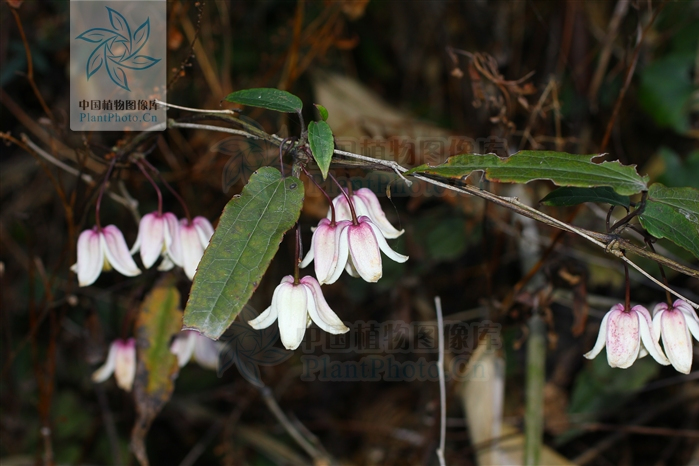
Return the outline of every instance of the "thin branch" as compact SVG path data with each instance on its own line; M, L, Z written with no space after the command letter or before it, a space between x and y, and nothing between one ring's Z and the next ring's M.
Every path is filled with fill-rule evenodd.
M164 102L165 101L156 100L157 103L166 107L179 109L197 113L218 114L225 114L229 115L236 116L238 112L228 109L221 110L201 109L194 108L181 106Z
M22 141L26 143L31 148L39 155L47 161L69 173L75 176L79 176L84 182L91 186L95 186L95 181L89 174L83 173L59 160L41 148L32 141L29 138L26 134L22 133L20 135Z
M438 358L438 368L440 391L440 445L436 452L439 460L440 466L446 466L444 455L445 449L446 425L446 393L444 363L444 339L443 316L440 296L435 296L435 305L437 317L438 343L439 347Z
M693 302L667 286L653 277L624 255L629 252L652 260L673 269L690 277L699 278L699 270L678 263L665 257L639 247L616 235L604 234L575 227L552 217L520 202L516 198L512 198L499 196L474 186L461 183L456 186L419 174L412 174L413 177L437 186L457 192L476 196L548 225L580 236L611 254L619 258L637 270L647 278L665 290L686 301L696 309L699 309L699 304ZM276 145L281 144L282 138L264 133L269 139L263 136L244 131L217 126L178 122L170 119L167 127L178 127L200 129L223 132L239 135L255 139L265 139ZM409 185L413 183L403 175L408 170L396 162L369 157L341 150L335 149L334 154L359 160L370 166L377 167L386 167L394 172ZM235 118L226 118L219 116L222 120L246 126L251 126ZM204 118L209 117L215 118L223 112L209 112L210 115L200 115ZM177 107L188 110L193 111L199 111L185 107ZM254 127L255 132L260 131Z
M313 458L317 463L321 462L325 464L330 464L327 457L321 452L316 449L294 426L283 412L274 397L270 388L265 386L260 389L260 392L265 402L272 413L282 425L287 432L296 442L300 446L305 450L307 454Z
M183 128L198 129L221 132L233 134L243 136L248 138L257 139L262 139L257 136L252 134L245 131L218 126L212 125L208 125L192 123L184 123L170 120L168 124L168 128Z

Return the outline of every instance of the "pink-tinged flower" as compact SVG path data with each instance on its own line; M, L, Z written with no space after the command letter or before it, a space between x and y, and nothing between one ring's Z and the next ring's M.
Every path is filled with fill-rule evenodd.
M367 216L379 229L384 237L390 239L396 238L403 234L405 230L397 230L388 220L384 212L376 195L369 188L360 188L352 194L352 199L357 217L362 216ZM352 219L351 211L346 197L342 193L333 200L337 222L338 221ZM326 218L331 219L331 212L329 211Z
M653 328L656 341L661 337L666 354L673 367L678 371L685 374L690 372L693 358L692 335L699 341L699 319L688 303L678 298L670 308L666 303L657 304L653 312Z
M338 268L344 267L351 276L359 276L368 282L377 282L382 276L382 263L381 252L394 261L402 263L408 260L408 256L401 255L390 248L379 228L366 216L360 216L357 225L351 224L347 225L342 229L338 246ZM331 278L337 279L334 274ZM339 271L334 272L339 276Z
M623 304L618 304L613 306L603 319L601 323L597 341L592 350L583 356L591 360L598 355L606 345L608 363L612 367L627 368L631 366L635 360L649 354L659 363L663 365L670 364L659 345L653 333L651 316L646 308L640 305L635 306L627 312Z
M195 331L181 331L175 338L171 345L170 352L177 356L179 366L182 367L188 363L192 358L201 366L207 369L217 370L219 359L219 349L217 343Z
M181 219L177 231L173 237L173 242L169 254L173 262L184 269L186 275L191 281L196 273L197 267L210 240L214 232L212 225L205 217L197 216L190 223L185 219Z
M311 246L306 256L300 264L301 268L305 267L312 261L314 261L315 274L318 281L321 285L334 283L340 276L345 263L338 265L340 237L343 229L351 224L349 220L340 221L333 225L329 219L321 219L318 226L313 233Z
M110 270L112 267L122 274L130 277L139 275L141 272L130 254L123 235L115 225L110 225L101 229L96 226L89 230L83 231L78 238L77 249L77 262L70 268L78 275L79 286L88 286L95 282L103 270Z
M249 325L255 329L263 329L268 327L278 320L281 340L286 349L295 350L300 344L303 339L305 331L311 320L317 324L320 328L332 334L342 334L349 330L332 310L325 300L318 282L315 278L308 276L301 278L298 284L294 284L294 278L289 275L282 279L281 284L277 286L273 294L271 305L255 319L248 321Z
M136 372L136 344L135 339L131 338L127 340L116 340L111 344L107 358L103 366L93 373L92 380L99 383L104 381L114 374L118 386L126 391L131 391Z
M140 254L142 262L146 268L150 268L161 255L166 259L172 244L174 236L178 227L178 222L176 216L171 213L165 213L161 215L157 211L143 216L139 224L139 232L135 243L130 252L132 254L140 250Z

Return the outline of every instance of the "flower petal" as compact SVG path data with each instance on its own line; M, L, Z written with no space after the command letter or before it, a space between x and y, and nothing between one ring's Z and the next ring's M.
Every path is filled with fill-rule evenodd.
M175 265L168 254L163 255L163 259L157 268L158 271L168 271L172 269Z
M190 360L194 351L195 345L194 331L184 331L176 336L170 347L170 352L177 356L179 367L184 367Z
M203 335L197 333L194 337L195 341L194 358L200 366L207 369L216 370L218 369L219 359L219 349L217 343Z
M371 227L367 217L361 217L358 225L351 225L347 227L348 233L348 237L349 249L353 264L358 273L366 282L377 282L382 276L382 264L379 246L376 235Z
M346 197L342 194L333 199L333 205L335 209L335 218L336 222L352 219L351 213ZM329 209L327 216L328 219L331 219L332 211Z
M367 188L361 188L355 192L355 197L362 199L367 209L367 214L375 225L379 228L385 238L396 238L400 236L404 233L404 230L397 230L388 220L383 210L377 197L374 192Z
M202 245L205 250L207 247L214 232L213 227L207 218L201 216L197 216L192 220L192 224L193 224L199 236Z
M639 315L640 332L642 345L649 354L660 364L665 365L669 365L670 361L668 360L653 333L653 322L649 312L644 306L636 305L630 311L635 312Z
M317 229L313 236L314 240L312 246L314 250L313 254L315 259L314 268L317 279L322 283L327 281L333 274L338 265L339 253L339 236L338 225L330 226L327 220L323 218ZM328 224L323 224L324 220Z
M344 267L349 262L349 251L348 228L352 223L349 221L342 221L337 224L335 232L336 235L337 257L335 261L335 266L325 279L321 277L318 278L320 284L331 284L336 282L341 275Z
M674 308L666 310L660 317L662 341L668 358L676 370L687 375L691 370L693 356L692 351L692 344L689 330L687 326L684 313Z
M110 346L108 354L105 363L92 374L92 381L98 383L103 382L109 378L113 373L115 368L117 348L115 340Z
M607 312L603 318L600 327L597 339L595 344L591 350L583 355L586 359L592 359L596 357L601 351L605 347L606 341L607 326L610 312Z
M278 319L277 307L270 306L256 318L247 322L252 328L257 330L264 329L268 327Z
M114 341L117 346L115 368L114 373L117 385L125 391L131 391L136 372L136 344L135 339L131 338L125 341L121 340Z
M255 329L263 329L268 327L277 320L279 308L279 292L282 285L292 283L294 281L292 276L288 275L283 278L280 285L275 288L271 302L271 305L256 318L248 321L248 324Z
M278 287L279 291L277 296L279 309L278 316L278 320L281 340L286 349L295 350L300 344L303 339L305 333L308 315L307 310L307 299L304 285L283 284Z
M139 224L139 230L136 243L140 248L140 254L143 265L147 268L151 267L162 253L165 239L165 233L166 227L164 219L155 212L143 216Z
M119 229L113 224L103 228L101 237L103 241L105 255L111 266L123 275L131 277L141 274L141 270L138 268L130 254L123 235Z
M311 318L320 328L331 334L338 334L345 333L349 330L333 311L327 303L324 297L319 282L312 277L307 276L299 280L306 290L308 302L308 311Z
M166 242L167 254L174 264L181 267L183 266L182 249L180 231L181 227L175 216L174 215L166 217L167 228L165 232L166 234Z
M204 249L201 242L196 228L192 225L187 225L181 223L179 231L182 256L182 266L187 276L191 281L193 279L204 252Z
M640 351L641 338L640 331L640 321L638 313L615 309L609 312L610 316L608 322L606 347L608 362L611 367L629 368L637 358Z
M80 235L77 244L77 261L73 269L77 274L79 286L88 286L95 282L103 269L104 257L101 247L101 241L100 236L95 229L83 231Z
M388 257L394 261L399 263L403 263L407 261L409 257L398 253L391 249L386 241L380 229L376 225L371 222L366 222L373 230L377 240L379 246L382 252Z

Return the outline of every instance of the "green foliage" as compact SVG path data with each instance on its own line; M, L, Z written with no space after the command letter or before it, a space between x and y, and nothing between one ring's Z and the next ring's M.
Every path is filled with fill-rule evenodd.
M562 187L551 192L540 201L541 204L552 206L572 206L587 202L605 203L617 206L629 207L630 201L629 196L622 196L618 194L611 187L604 186L600 187L587 188L567 187Z
M227 101L248 106L258 107L285 113L297 113L301 111L302 107L302 101L296 96L286 91L270 88L254 88L233 92L226 97Z
M186 328L195 329L213 339L218 339L231 324L253 293L277 251L284 234L297 222L303 202L304 190L302 182L294 177L283 178L277 168L263 167L254 174L239 196L232 199L224 209L219 224L201 261L195 277L185 311L184 324Z
M327 121L329 114L327 109L323 106L319 104L314 104L320 116L323 121Z
M699 190L692 188L669 188L657 183L651 186L645 210L638 216L642 225L651 235L657 238L666 238L691 252L695 257L699 258Z
M322 173L324 180L327 176L334 149L334 140L332 132L329 125L324 121L318 122L310 122L308 129L308 139L312 154Z
M579 155L550 151L522 151L504 159L491 154L484 155L464 154L451 157L443 164L433 167L426 164L409 170L406 174L415 173L437 175L443 177L461 179L476 171L484 171L487 179L493 181L523 183L542 179L549 180L559 186L591 187L600 186L610 186L620 195L629 195L638 193L647 189L648 177L641 177L633 166L625 166L616 161L595 163L590 160L599 156Z

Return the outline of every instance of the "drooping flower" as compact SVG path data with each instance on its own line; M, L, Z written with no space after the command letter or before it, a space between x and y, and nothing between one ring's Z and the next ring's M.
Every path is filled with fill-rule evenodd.
M391 249L379 228L366 216L360 216L356 225L351 223L342 228L338 245L338 258L337 267L344 267L350 275L355 277L359 276L368 282L377 282L382 276L382 263L381 252L394 261L401 263L407 261L409 257L398 253ZM340 275L336 269L335 274Z
M403 234L405 230L397 230L388 220L383 210L377 197L374 192L367 188L359 188L351 197L357 217L362 216L367 216L379 229L385 238L391 239L396 238ZM336 221L352 220L351 212L347 198L342 193L332 201L335 209ZM330 210L327 215L328 220L332 214Z
M321 219L318 226L314 232L312 238L311 246L306 256L300 264L301 268L305 267L312 261L314 261L315 274L318 281L321 285L334 283L340 276L344 266L344 263L338 266L340 237L343 229L351 224L350 220L345 220L332 224L331 220L325 219Z
M584 355L587 359L594 359L606 345L607 359L610 367L629 368L637 358L650 354L659 363L663 365L670 364L659 345L653 333L652 322L649 312L644 306L637 305L627 311L624 304L617 304L612 307L602 320L597 340L592 350Z
M207 369L217 370L219 361L219 349L216 342L197 332L185 330L176 336L170 347L170 352L177 356L179 366L182 367L188 363L192 358L201 366Z
M127 340L118 339L111 343L107 359L103 365L92 374L92 380L97 383L105 381L113 374L119 387L126 391L131 391L136 372L136 344L135 339L131 338Z
M158 212L153 212L143 216L139 224L139 232L135 243L130 252L132 254L140 250L141 260L146 268L150 268L161 254L165 260L169 259L168 252L171 248L174 235L177 235L178 223L177 219L174 214L170 213L159 214Z
M195 274L204 252L214 232L212 225L205 217L197 216L190 222L186 219L181 219L179 223L179 227L173 238L170 255L173 263L184 269L185 273L191 281Z
M109 270L113 268L122 274L130 277L139 275L141 271L136 264L130 254L123 235L115 225L110 225L100 229L96 226L89 230L83 231L78 238L77 249L77 262L70 268L78 275L79 286L88 286L95 282L103 270Z
M655 306L653 313L653 328L656 341L662 336L663 346L669 360L674 368L679 372L686 374L690 373L693 357L692 336L699 341L699 320L696 314L685 300L677 299L670 308L666 303L661 303Z
M300 344L303 339L305 331L311 320L317 324L320 328L332 334L342 334L349 330L327 304L317 280L310 276L302 277L296 285L293 276L284 277L273 293L271 305L255 319L248 321L249 325L255 329L262 329L268 327L278 320L281 340L286 349L295 350Z

